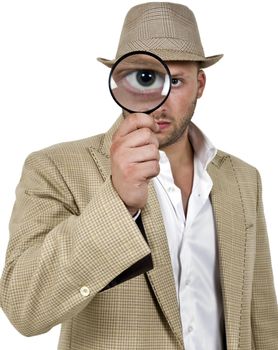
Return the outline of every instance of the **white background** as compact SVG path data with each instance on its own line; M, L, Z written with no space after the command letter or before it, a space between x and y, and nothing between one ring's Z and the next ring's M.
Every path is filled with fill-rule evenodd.
M8 222L15 198L14 191L19 179L24 159L32 151L60 142L87 137L106 130L120 113L120 109L116 106L109 94L107 86L108 68L97 62L96 57L114 58L123 20L128 9L139 2L131 0L106 1L68 0L16 0L0 0L0 127L1 157L0 182L0 271L3 267L8 239ZM278 29L276 3L270 0L260 1L187 0L183 2L193 10L197 18L206 55L225 53L224 58L216 65L206 70L208 80L205 94L199 102L194 120L205 132L217 147L234 154L257 167L262 175L265 211L268 227L276 287L278 291L278 261L277 210L278 206L277 159L278 140L276 122L278 115L276 83L278 79L276 64L277 54L277 36ZM57 326L47 334L27 339L15 331L1 310L0 310L0 349L42 350L56 349L59 330Z

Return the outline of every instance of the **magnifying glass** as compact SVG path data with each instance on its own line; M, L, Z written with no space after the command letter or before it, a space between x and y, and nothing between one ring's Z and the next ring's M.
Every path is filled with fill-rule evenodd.
M109 89L112 96L116 103L125 110L131 113L139 112L146 113L151 113L165 102L170 93L171 87L171 76L168 66L157 55L144 51L137 51L126 54L117 60L112 67L109 77Z

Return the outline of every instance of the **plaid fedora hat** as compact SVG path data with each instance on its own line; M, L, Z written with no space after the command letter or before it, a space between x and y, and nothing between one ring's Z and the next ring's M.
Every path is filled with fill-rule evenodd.
M97 58L97 60L111 68L114 63L123 55L134 51L147 51L157 55L164 61L196 61L200 63L201 68L205 68L211 66L221 59L224 55L217 55L206 57L203 49L196 20L192 11L187 7L180 4L165 2L149 2L132 7L127 14L123 26L115 59L110 60L103 58Z

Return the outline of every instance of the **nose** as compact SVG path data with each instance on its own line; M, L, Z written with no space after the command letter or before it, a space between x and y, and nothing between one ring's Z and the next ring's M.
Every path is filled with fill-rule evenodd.
M154 111L150 114L154 119L156 119L161 116L166 114L167 110L166 103L166 101Z

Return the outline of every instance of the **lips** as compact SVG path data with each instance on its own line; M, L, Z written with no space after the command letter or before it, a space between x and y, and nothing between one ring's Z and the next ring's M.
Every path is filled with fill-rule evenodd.
M160 120L156 121L156 122L159 127L161 131L162 130L163 130L169 127L170 123L170 122L163 120Z

